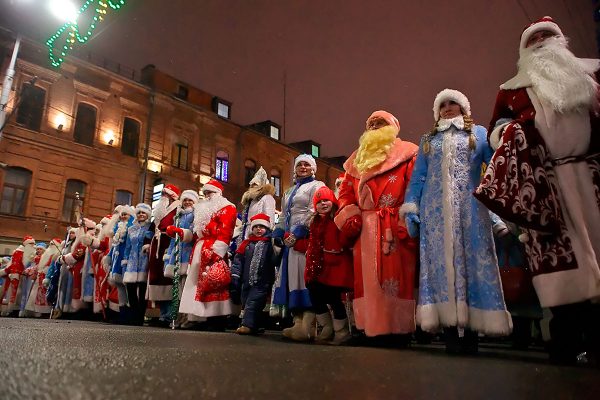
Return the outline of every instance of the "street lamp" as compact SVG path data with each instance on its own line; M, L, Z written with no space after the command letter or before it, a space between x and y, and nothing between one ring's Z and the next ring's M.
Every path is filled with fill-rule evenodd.
M0 141L2 138L2 134L6 121L6 110L8 103L10 92L14 78L15 70L15 65L20 45L21 39L19 34L16 39L15 44L13 49L13 53L3 82L2 91L0 95Z
M79 14L77 8L72 1L68 0L50 0L48 6L51 13L63 22L75 23Z

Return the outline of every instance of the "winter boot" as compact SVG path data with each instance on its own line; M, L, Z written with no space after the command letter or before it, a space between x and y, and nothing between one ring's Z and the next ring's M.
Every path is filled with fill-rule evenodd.
M282 333L284 337L289 338L287 339L292 339L293 332L300 331L302 328L302 313L301 313L294 315L293 319L294 325L291 327L283 329Z
M317 314L316 317L318 323L322 328L320 333L316 336L315 340L318 342L326 342L331 341L334 335L333 322L331 316L329 312L321 314Z
M335 334L333 339L329 344L335 345L339 345L344 343L348 341L352 338L348 326L348 319L333 319L333 327Z
M316 313L307 311L303 313L302 327L303 329L303 335L307 337L307 340L313 340L316 335Z

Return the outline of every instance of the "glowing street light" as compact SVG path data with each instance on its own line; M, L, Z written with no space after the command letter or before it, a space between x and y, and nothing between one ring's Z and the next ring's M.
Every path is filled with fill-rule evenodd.
M48 7L51 13L63 22L75 23L79 14L78 9L75 5L71 0L49 0Z

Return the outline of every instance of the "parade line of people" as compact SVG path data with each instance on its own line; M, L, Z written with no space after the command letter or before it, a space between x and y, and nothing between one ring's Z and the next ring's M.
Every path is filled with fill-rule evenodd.
M315 177L317 165L313 157L304 153L295 159L293 170L294 185L284 193L277 223L274 190L263 167L258 170L241 200L241 212L224 196L222 184L213 178L199 192L166 185L156 207L119 205L99 223L83 218L80 226L44 245L27 236L0 270L2 315L66 318L96 313L109 321L134 325L151 324L182 329L225 329L232 316L239 317L238 335L260 334L270 319L292 319L281 335L293 341L346 344L358 335L406 345L416 329L442 335L448 353L476 354L480 336L506 336L521 328L525 306L508 294L506 278L500 271L512 265L528 272L512 276L530 277L537 296L529 305L541 313L541 307L551 310L549 354L552 362L574 364L582 354L596 366L600 357L600 112L597 78L600 60L581 59L572 54L558 25L547 16L527 27L520 37L518 75L501 85L489 129L475 124L468 98L458 90L444 89L433 100L434 126L417 145L399 138L400 123L389 111L375 111L368 118L357 150L345 161L344 172L333 191Z

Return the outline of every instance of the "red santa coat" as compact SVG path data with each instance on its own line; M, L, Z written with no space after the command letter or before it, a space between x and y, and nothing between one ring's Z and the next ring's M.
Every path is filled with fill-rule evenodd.
M417 253L416 241L409 237L402 221L399 220L398 209L403 203L406 190L409 182L418 148L415 144L396 139L388 156L383 163L364 173L360 174L353 164L356 152L344 164L346 174L340 188L339 200L340 208L335 218L336 225L341 229L349 218L355 215L362 216L362 231L353 249L354 261L354 310L357 328L364 329L368 336L412 332L415 328L415 315L414 282Z
M83 279L82 272L85 260L88 255L88 247L81 243L81 239L77 239L71 248L71 252L64 256L64 259L69 269L69 273L73 276L72 285L71 307L69 311L74 312L86 307L83 297ZM77 250L81 250L81 255L76 255Z
M95 313L102 312L106 307L110 289L111 289L108 283L108 272L103 263L104 258L107 256L110 250L110 237L105 237L101 240L95 237L92 244L93 251L91 255L92 257L92 266L94 274L94 290L93 309Z
M578 302L600 296L600 271L588 265L580 265L572 245L575 233L568 231L563 210L561 191L569 191L569 187L558 185L556 169L565 164L578 163L582 166L586 165L591 177L590 182L597 207L600 208L600 118L590 113L591 130L589 146L585 154L556 160L551 154L542 136L536 126L536 108L529 94L532 88L520 87L514 89L502 90L498 93L490 128L490 142L493 147L499 146L492 158L480 185L473 194L492 211L501 217L523 227L527 233L524 244L533 275L533 282L542 306L547 307ZM498 137L503 128L502 138ZM511 122L503 122L503 117ZM504 124L496 126L499 121Z
M153 301L168 301L172 300L172 278L164 277L164 252L168 249L171 239L166 233L167 227L174 224L174 220L177 210L180 205L180 201L174 201L169 206L167 210L167 214L159 221L154 220L149 229L155 233L151 240L144 242L150 244L148 259L148 284L147 299Z
M2 312L7 313L19 309L18 299L20 299L19 293L20 280L25 268L26 259L24 261L24 250L23 246L19 246L13 253L9 265L4 270L0 271L5 278L4 284L1 291L0 300L2 300Z
M230 279L228 265L221 261L226 257L227 251L233 235L237 214L235 206L220 195L213 204L214 212L205 208L203 202L195 205L194 224L194 230L195 242L186 280L182 294L179 312L189 314L198 317L208 317L232 314L228 284Z
M326 285L346 288L351 291L354 285L353 266L353 261L351 248L354 241L350 237L337 227L333 219L327 216L316 215L310 226L310 234L308 239L298 241L294 248L298 251L302 251L296 247L304 241L308 242L306 252L305 282L310 282L314 276L316 281Z

